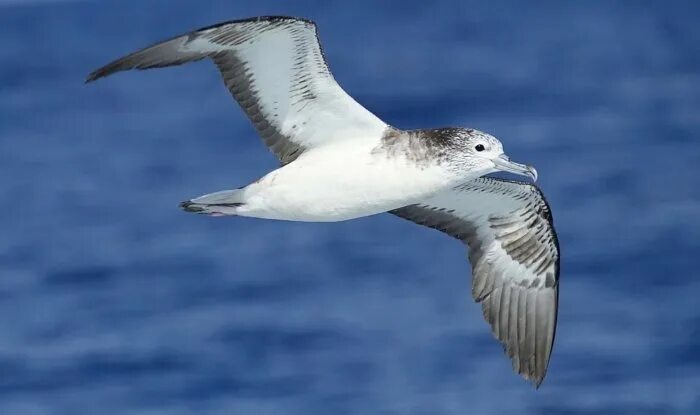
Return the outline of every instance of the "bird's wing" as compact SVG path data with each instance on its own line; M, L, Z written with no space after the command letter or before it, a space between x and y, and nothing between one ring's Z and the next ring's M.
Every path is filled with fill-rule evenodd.
M250 119L267 146L286 164L292 161L305 150L329 141L381 135L387 125L348 95L334 79L325 61L319 41L315 24L309 20L287 17L260 17L228 22L200 29L151 46L116 60L89 74L86 83L117 72L132 69L145 69L178 65L211 57L220 71L226 86Z
M538 386L545 376L551 352L556 328L558 301L559 248L550 210L540 190L535 185L487 177L483 177L437 195L420 203L395 210L391 213L419 224L442 231L468 244L473 277L472 294L475 301L481 303L484 316L491 326L493 334L503 345L512 362L514 370Z

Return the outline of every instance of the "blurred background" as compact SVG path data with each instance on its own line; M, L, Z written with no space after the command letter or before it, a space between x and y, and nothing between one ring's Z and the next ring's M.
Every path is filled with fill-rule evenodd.
M523 414L700 414L700 220L700 142L700 2L495 2L356 1L333 5L325 1L60 1L0 0L0 311L0 414ZM536 165L553 211L562 251L559 328L547 379L538 392L515 375L470 295L470 271L462 245L446 236L387 214L336 224L288 223L239 218L209 218L180 212L178 201L205 193L247 184L278 165L226 91L211 63L119 75L85 87L83 80L90 71L119 56L168 37L219 21L265 14L300 15L317 21L328 61L338 81L351 95L390 124L404 128L456 125L478 128L500 137L513 159Z

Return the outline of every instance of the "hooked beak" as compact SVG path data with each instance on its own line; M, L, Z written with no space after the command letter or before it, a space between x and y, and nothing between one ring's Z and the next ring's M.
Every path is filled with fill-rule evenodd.
M514 162L509 159L509 157L502 153L499 157L492 159L492 160L495 165L496 169L502 171L530 177L534 182L537 180L538 176L536 169L534 167Z

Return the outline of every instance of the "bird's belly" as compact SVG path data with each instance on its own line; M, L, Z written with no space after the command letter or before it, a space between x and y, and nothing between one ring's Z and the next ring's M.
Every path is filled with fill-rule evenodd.
M257 203L249 205L248 216L254 216L264 218L299 221L324 222L342 221L375 214L383 212L410 204L412 201L404 202L404 198L393 200L384 196L372 199L368 192L346 187L344 195L333 191L325 191L318 189L306 189L302 188L297 191L288 193L283 191L267 193L264 203Z
M250 197L239 211L241 215L272 219L321 222L342 221L384 212L417 202L451 185L442 170L434 167L419 168L406 162L373 157L350 163L339 160L326 160L322 163L311 162L288 165L269 174L251 187Z

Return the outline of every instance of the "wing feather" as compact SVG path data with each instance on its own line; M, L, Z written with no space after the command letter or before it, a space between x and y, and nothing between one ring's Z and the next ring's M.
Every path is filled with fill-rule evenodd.
M118 59L91 73L87 79L87 83L124 70L157 68L177 65L209 58L216 64L227 88L252 122L264 142L283 164L291 162L306 150L330 141L368 137L380 137L387 125L348 95L334 79L325 61L318 38L316 25L311 21L297 18L272 16L225 22L193 31L156 44Z
M501 342L512 361L513 369L539 387L546 373L555 335L557 310L559 266L559 248L549 207L540 190L531 184L484 177L433 197L418 204L405 207L390 212L419 224L440 230L468 244L473 277L472 294L475 301L481 303L485 320L491 325L494 336Z

